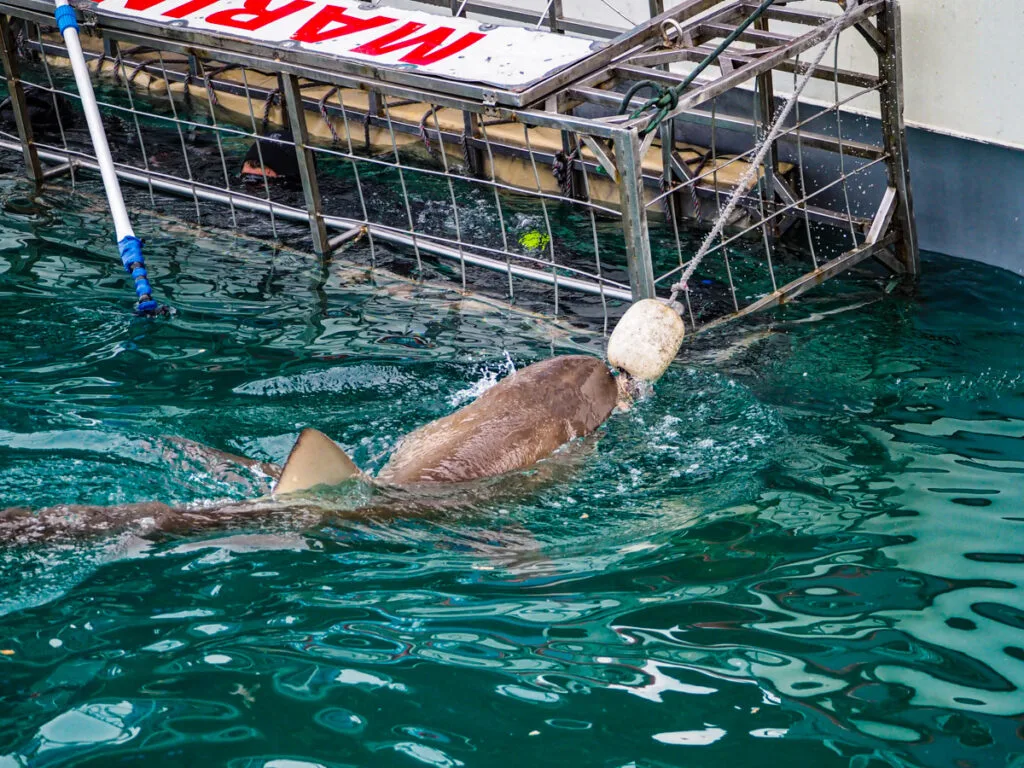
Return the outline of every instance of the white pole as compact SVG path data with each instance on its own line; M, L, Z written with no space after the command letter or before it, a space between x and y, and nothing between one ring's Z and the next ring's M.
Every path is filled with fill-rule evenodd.
M101 174L106 194L115 225L116 238L119 242L125 237L134 235L113 164L87 65L82 50L77 27L69 25L63 28L62 32L68 52ZM68 0L56 0L57 7L68 6Z
M115 227L116 238L123 266L132 275L138 300L137 313L153 315L163 311L152 297L152 291L142 253L142 243L134 234L117 177L89 73L80 42L75 12L67 0L56 0L55 17L64 40L72 66L76 82Z

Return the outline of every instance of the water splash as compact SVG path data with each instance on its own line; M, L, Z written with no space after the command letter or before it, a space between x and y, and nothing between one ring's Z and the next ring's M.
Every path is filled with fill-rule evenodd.
M506 349L503 361L495 364L485 364L480 367L480 378L465 388L457 391L450 396L447 401L450 406L459 407L477 398L504 378L516 372L516 366L509 353Z

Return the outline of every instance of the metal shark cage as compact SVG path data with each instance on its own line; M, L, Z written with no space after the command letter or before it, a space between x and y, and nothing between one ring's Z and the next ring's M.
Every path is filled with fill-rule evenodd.
M557 315L570 294L599 309L604 321L632 299L668 295L676 278L691 266L699 239L734 196L738 205L682 295L690 318L697 327L773 306L870 258L892 273L915 275L919 269L903 119L899 9L896 0L776 0L760 10L752 0L684 0L666 11L661 0L650 0L651 18L626 32L564 16L559 0L532 11L479 1L431 0L427 3L487 32L499 21L547 27L550 35L588 35L586 54L527 84L505 87L433 74L423 67L346 58L291 44L223 34L179 19L165 22L105 11L106 0L76 6L102 109L111 121L119 177L149 194L185 197L193 202L196 219L226 214L234 227L246 216L264 217L274 231L300 223L321 258L345 246L353 259L388 249L415 263L445 263L463 287L515 296L524 287L539 292ZM91 147L74 136L76 99L61 39L54 34L50 3L39 0L1 0L0 52L14 125L0 136L0 149L23 156L28 175L39 185L80 180L97 169ZM284 200L265 178L258 186L239 181L240 157L254 140L260 155L276 142L296 154L302 194ZM870 47L873 64L866 72L840 68L840 39ZM779 126L772 126L799 76L816 84ZM40 126L31 107L40 100L52 102L56 125ZM236 0L243 14L284 0ZM374 14L378 3L344 4L342 13ZM175 157L154 158L150 145L161 137ZM826 43L835 49L812 67L813 53ZM291 137L266 135L276 125L289 127ZM854 108L874 98L874 117Z

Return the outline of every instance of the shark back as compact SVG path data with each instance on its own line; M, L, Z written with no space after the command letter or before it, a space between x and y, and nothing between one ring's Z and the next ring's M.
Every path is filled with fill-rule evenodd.
M602 424L615 408L618 399L615 379L602 361L591 356L561 356L534 364L506 378L469 405L406 436L377 477L380 482L396 485L466 481L493 476L525 468L544 458L569 441L589 434Z

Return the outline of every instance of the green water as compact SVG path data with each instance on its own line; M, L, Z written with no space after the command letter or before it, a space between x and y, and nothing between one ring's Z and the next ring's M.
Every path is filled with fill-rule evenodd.
M143 540L125 531L43 545L7 544L0 553L0 766L491 766L1016 766L1024 761L1020 730L1024 711L1024 440L1024 281L1007 273L936 256L927 259L917 294L886 293L872 279L856 278L769 317L690 344L648 403L613 419L573 472L519 500L475 504L461 516L380 524L331 518L306 528L278 520L210 535ZM226 473L184 454L169 435L279 463L301 427L316 426L340 441L363 467L378 468L403 433L464 403L494 377L555 352L601 348L597 335L563 332L526 315L466 302L441 289L361 282L337 268L324 277L308 256L144 218L155 285L178 312L171 322L138 322L129 317L130 289L109 246L102 210L58 195L41 211L17 201L22 189L5 182L0 246L0 507L246 498L267 489L260 475Z

